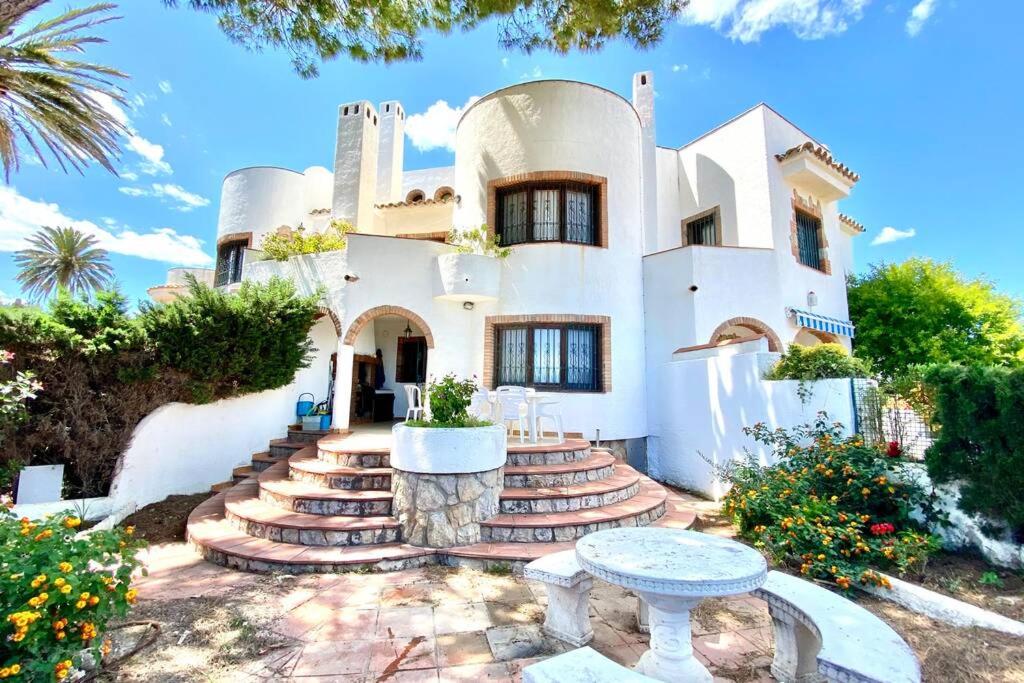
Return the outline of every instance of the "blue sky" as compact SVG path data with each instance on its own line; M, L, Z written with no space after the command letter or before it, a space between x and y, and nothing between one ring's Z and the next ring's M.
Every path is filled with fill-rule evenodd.
M537 78L567 78L593 82L629 96L631 73L647 68L656 73L658 144L677 147L762 100L830 147L838 158L861 174L861 181L840 208L864 223L869 232L857 241L856 267L920 255L951 261L968 275L988 277L1002 290L1024 297L1022 186L1024 99L1018 74L1024 62L1024 2L967 3L951 0L695 0L659 47L641 52L618 43L598 53L562 56L501 51L493 23L466 34L428 37L423 61L383 66L339 60L324 66L317 80L298 79L283 52L250 53L227 41L210 16L165 8L159 0L130 0L119 9L124 18L102 30L108 41L87 56L130 73L125 114L134 133L119 164L121 179L93 167L82 177L27 164L0 189L0 291L10 298L19 294L10 254L41 221L73 222L101 235L123 289L133 301L145 297L145 288L163 281L167 267L181 264L208 265L212 259L221 178L232 169L261 163L296 168L332 164L337 105L347 101L400 99L410 116L406 169L450 164L449 131L467 99L515 82ZM67 4L62 0L35 16L51 15ZM871 246L882 233L897 240Z

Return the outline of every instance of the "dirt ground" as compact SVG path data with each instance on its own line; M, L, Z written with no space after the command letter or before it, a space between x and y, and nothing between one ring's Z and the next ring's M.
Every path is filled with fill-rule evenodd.
M990 565L980 555L943 553L930 558L924 577L902 577L916 582L929 589L984 608L1014 619L1024 621L1024 573L1012 571Z
M121 526L135 526L135 536L152 544L157 544L184 541L187 519L192 510L209 497L209 492L200 494L171 496L160 502L146 506L132 514L122 522Z

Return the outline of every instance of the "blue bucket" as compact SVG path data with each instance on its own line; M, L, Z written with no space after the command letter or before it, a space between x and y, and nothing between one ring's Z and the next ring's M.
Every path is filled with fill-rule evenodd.
M302 400L302 397L308 395L312 398L314 394L306 392L299 395L296 405L296 416L300 418L308 415L314 406L314 400Z
M325 431L330 430L332 416L330 414L320 415L320 430Z

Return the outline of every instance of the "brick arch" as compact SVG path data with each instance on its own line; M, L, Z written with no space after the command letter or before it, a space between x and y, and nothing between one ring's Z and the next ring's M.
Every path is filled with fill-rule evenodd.
M794 343L802 332L806 332L815 337L823 343L834 343L841 344L840 338L834 334L824 331L817 330L806 327L801 327L794 336Z
M338 337L340 337L342 333L340 320L334 311L325 306L320 305L317 308L318 313L316 314L314 319L319 319L325 316L329 317L333 324Z
M722 341L721 337L727 328L734 326L740 326L745 327L758 334L763 334L767 336L768 340L769 351L778 352L782 352L782 346L780 338L772 328L763 322L754 318L741 316L732 318L721 323L712 334L709 343L715 345Z
M399 306L385 305L371 308L360 315L352 322L342 342L347 345L353 345L359 334L368 322L378 317L389 315L394 315L404 317L414 323L422 330L425 337L427 348L434 349L434 341L431 330L425 321L418 315L408 309Z

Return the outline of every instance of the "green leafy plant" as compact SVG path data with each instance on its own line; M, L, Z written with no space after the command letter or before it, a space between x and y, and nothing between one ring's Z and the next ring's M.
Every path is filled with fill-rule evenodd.
M136 599L136 590L131 587L132 574L141 565L136 556L143 543L134 539L132 528L76 533L82 519L64 514L37 521L15 517L6 507L0 510L0 677L31 681L65 680L80 664L83 650L90 652L97 662L110 649L102 637L111 618L124 616Z
M471 379L460 380L453 374L447 374L439 380L435 380L428 385L427 391L429 406L430 420L409 421L405 424L416 427L459 428L486 426L491 423L470 416L468 410L477 387L475 380Z
M34 373L30 372L13 372L9 378L0 378L0 435L9 428L22 423L28 417L27 406L27 401L35 398L37 394L42 388L42 384L34 379ZM9 366L15 355L5 350L0 350L0 366Z
M733 517L740 534L779 562L795 568L808 577L832 582L846 591L856 582L885 586L889 583L878 571L922 572L929 555L938 550L939 544L912 515L922 510L927 518L933 512L930 496L919 486L900 478L900 464L872 446L865 445L860 437L843 437L842 425L828 422L822 413L814 424L791 430L770 430L760 423L743 431L771 449L776 464L763 466L752 453L747 460L726 469L723 476L733 485L725 498L724 511Z
M16 278L30 298L37 300L49 297L53 292L63 289L69 290L72 294L91 293L108 285L113 277L106 250L96 247L97 238L70 227L53 228L45 226L28 239L29 247L15 253L14 260L19 270Z
M305 228L301 225L295 230L285 230L267 235L262 242L260 249L267 258L278 261L285 261L295 256L341 250L345 248L347 243L345 236L354 229L348 222L333 220L323 232L306 233Z
M457 253L482 255L500 259L506 258L512 254L513 250L509 247L502 247L497 236L490 233L486 225L477 228L461 231L454 229L450 231L447 239L448 243L457 246Z
M793 380L810 381L833 378L867 377L871 372L867 363L861 359L851 356L842 345L834 343L826 343L810 347L792 344L765 376L768 380Z
M1024 541L1024 420L1024 368L969 366L932 366L924 372L924 380L934 401L933 421L937 437L924 456L930 477L938 483L957 482L960 492L959 507L967 512L985 515L994 521L1005 522L1019 541Z
M1003 581L995 571L987 571L982 573L978 580L978 583L984 586L990 586L998 588L1002 588L1004 585Z

